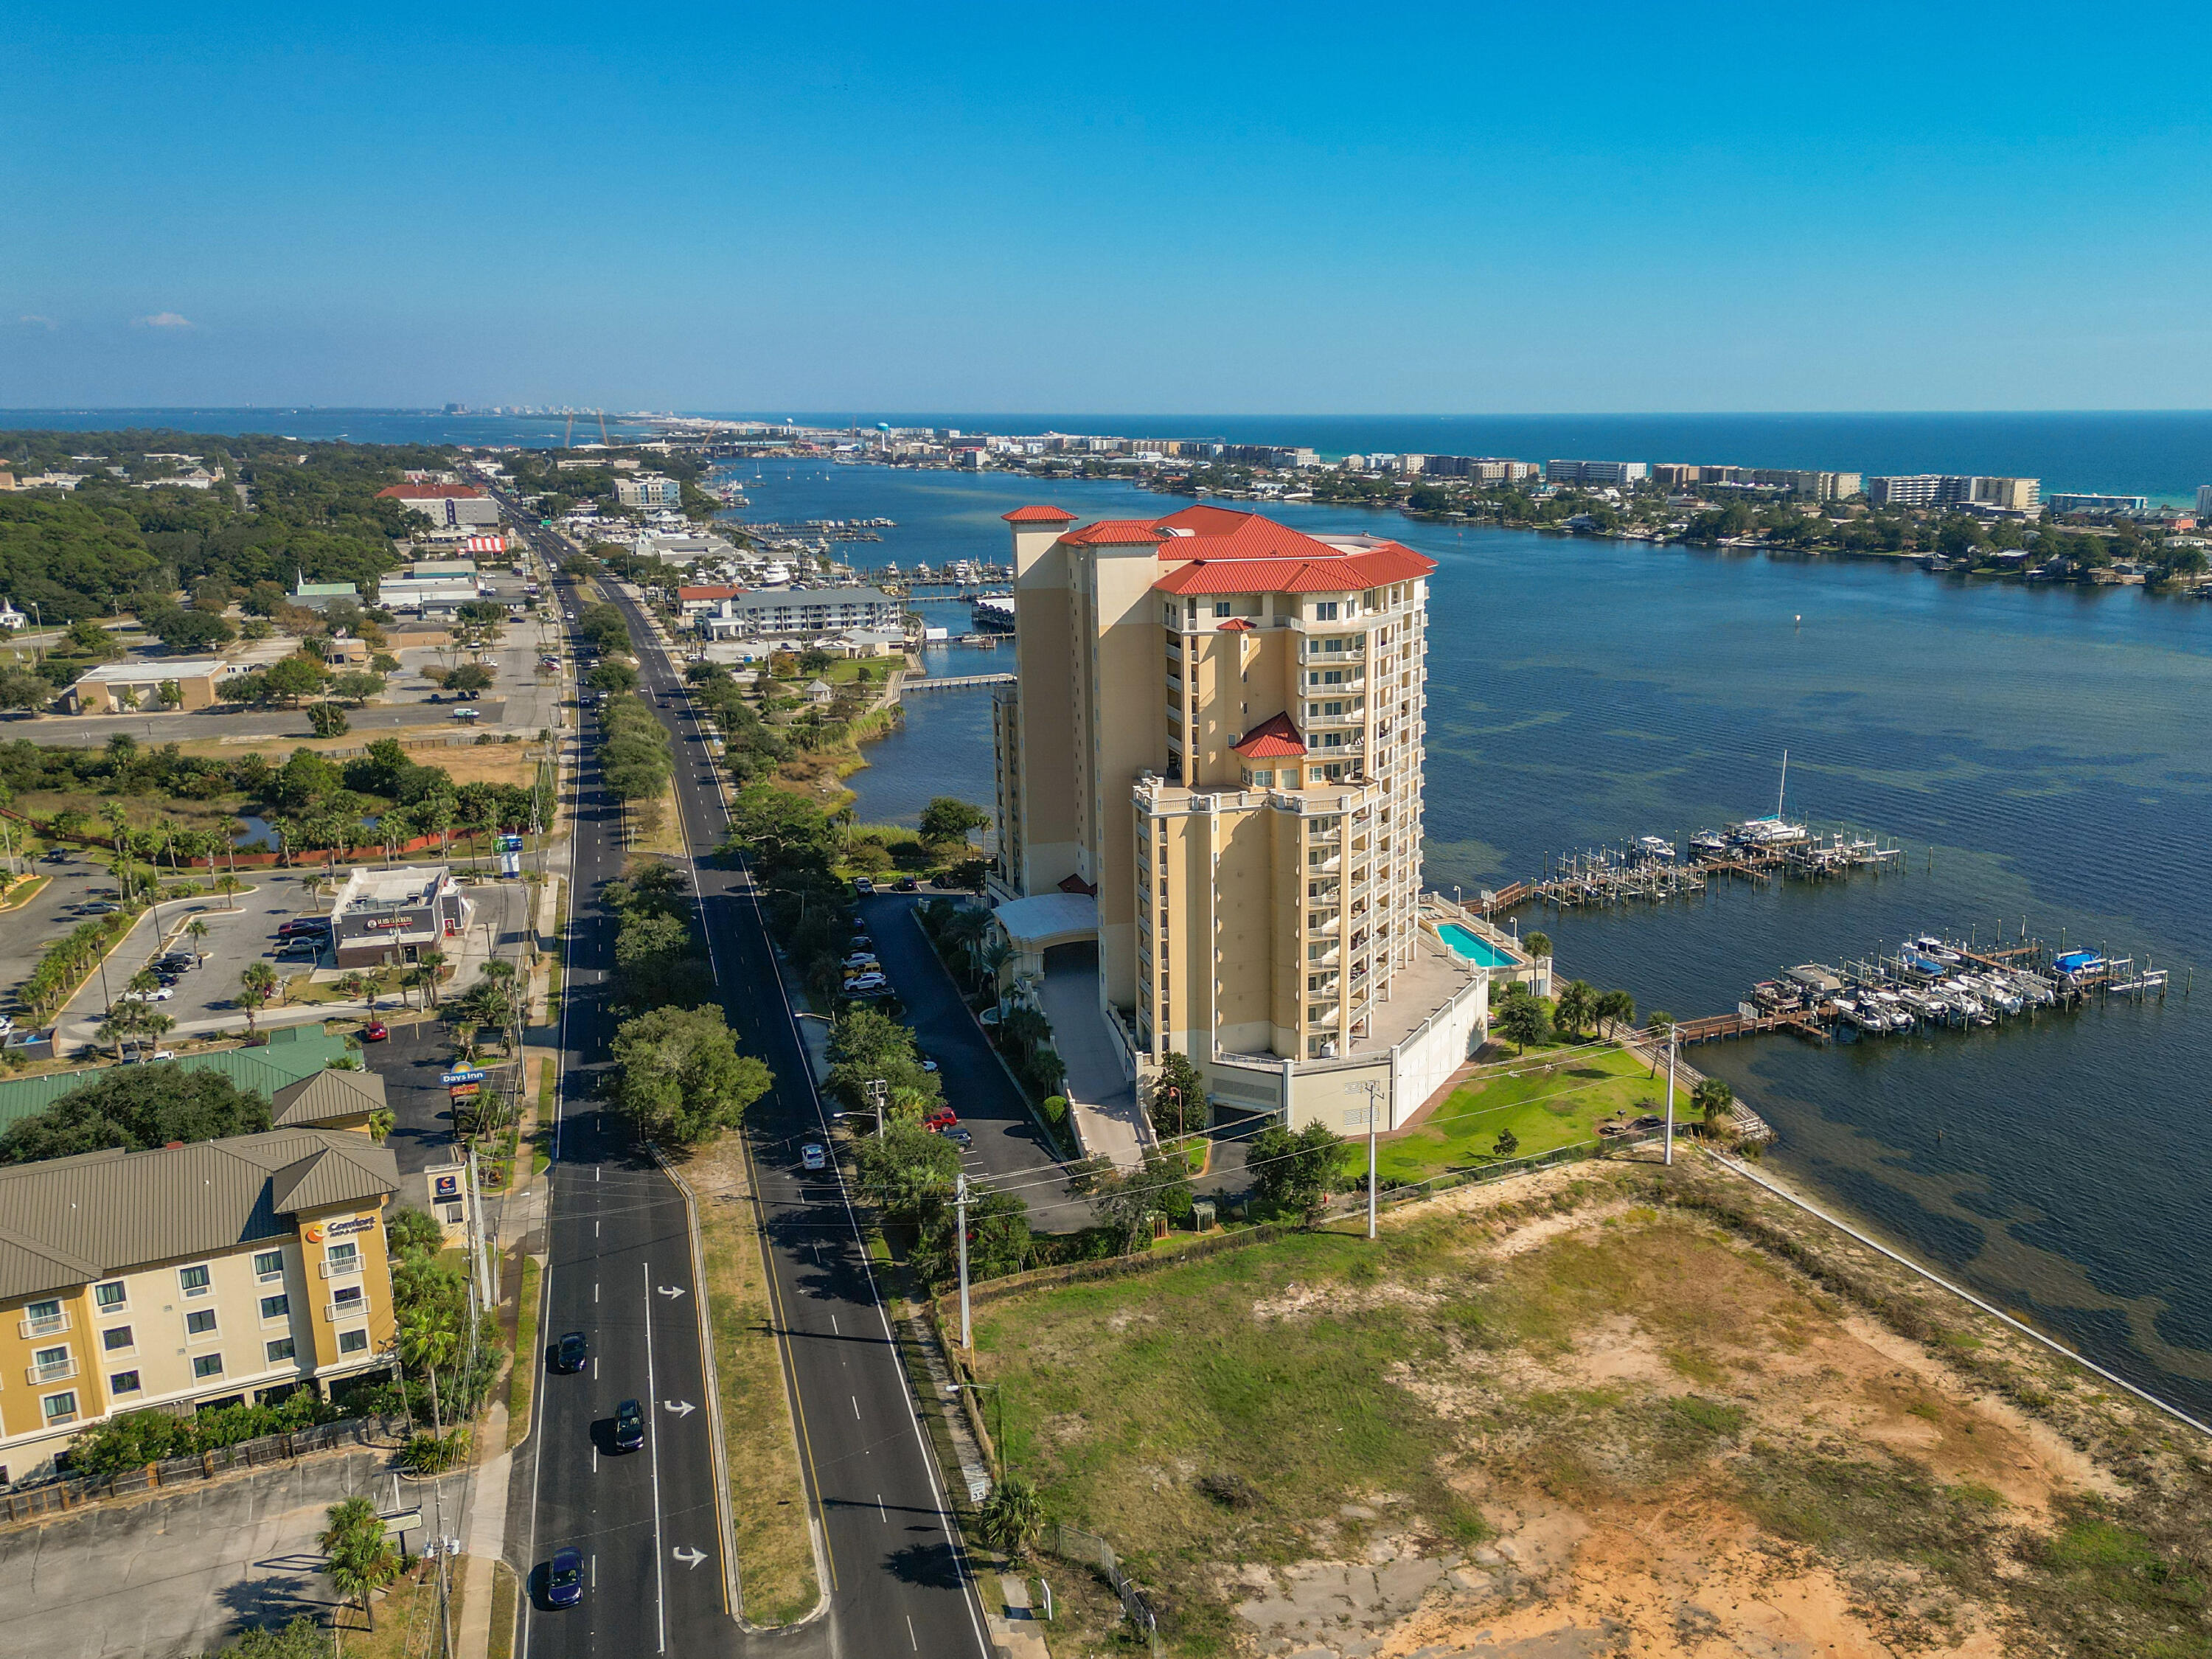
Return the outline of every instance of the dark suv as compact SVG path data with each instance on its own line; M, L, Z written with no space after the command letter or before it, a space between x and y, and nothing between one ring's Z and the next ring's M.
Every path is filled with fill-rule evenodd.
M588 1346L586 1334L580 1330L563 1334L559 1339L556 1349L553 1368L557 1371L572 1373L582 1370L587 1362Z
M614 1426L614 1443L617 1450L631 1451L641 1449L645 1439L645 1421L641 1402L635 1399L622 1401L617 1406Z

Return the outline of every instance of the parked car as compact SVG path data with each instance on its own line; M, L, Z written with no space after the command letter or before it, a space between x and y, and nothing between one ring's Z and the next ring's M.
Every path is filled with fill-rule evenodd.
M972 1147L973 1137L969 1131L957 1125L944 1128L940 1133L945 1139L953 1142L964 1151Z
M845 959L842 965L848 969L880 969L879 959L868 951L857 951Z
M102 901L95 901L85 903L78 907L80 914L87 915L100 915L116 913L120 907L113 903Z
M583 1557L577 1549L565 1547L556 1552L549 1565L546 1592L547 1602L554 1607L569 1607L577 1605L582 1598L585 1579Z
M848 994L859 994L888 989L889 978L882 973L871 971L850 976L845 980L843 988Z
M387 1026L380 1021L370 1021L361 1030L360 1036L364 1042L380 1042L388 1039L389 1033Z
M617 1408L614 1429L614 1444L617 1450L628 1451L641 1449L645 1440L645 1418L640 1401L634 1398L620 1401Z
M281 940L307 933L327 936L331 927L329 917L318 915L302 915L289 918L278 926L277 937Z
M480 719L479 712L472 708L463 708L453 710L448 718L466 722L474 722Z
M155 972L169 974L180 974L196 969L201 964L196 955L187 952L172 952L155 958L150 965Z
M173 997L174 992L169 986L158 985L149 989L125 992L117 999L118 1002L148 1003L168 1000Z
M902 893L914 893L920 891L920 884L915 877L909 875L899 877L894 884L896 891Z
M279 960L313 960L319 957L324 942L320 936L299 935L283 942L276 953Z
M848 949L854 951L868 951L872 949L873 942L872 936L865 933L860 933L849 937Z
M15 1028L12 1017L0 1015L0 1038L13 1033Z
M803 1168L809 1171L821 1171L826 1168L827 1160L824 1148L817 1142L809 1141L801 1146L800 1153Z
M854 880L854 890L859 896L872 896L876 891L873 881L866 877L855 877Z
M586 1332L573 1331L563 1334L558 1339L553 1369L564 1373L580 1372L584 1369L588 1358L588 1340Z
M950 1107L941 1106L925 1118L923 1126L928 1132L938 1133L957 1126L959 1121L956 1113Z

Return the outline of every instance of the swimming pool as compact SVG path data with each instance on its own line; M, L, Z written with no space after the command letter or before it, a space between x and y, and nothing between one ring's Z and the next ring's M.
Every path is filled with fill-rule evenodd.
M1459 924L1446 921L1439 926L1438 933L1455 952L1486 968L1510 968L1519 965L1516 959Z

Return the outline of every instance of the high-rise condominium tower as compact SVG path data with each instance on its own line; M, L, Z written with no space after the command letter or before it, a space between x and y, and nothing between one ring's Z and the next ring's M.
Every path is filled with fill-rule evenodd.
M1013 529L1018 680L996 708L999 849L993 890L1003 902L1056 895L1093 901L1100 1012L1136 1066L1176 1049L1199 1062L1216 1103L1351 1129L1402 1122L1467 1054L1486 1025L1487 978L1419 925L1427 581L1434 562L1387 538L1309 535L1261 516L1199 504L1157 520L1101 521L1080 528L1060 509L1032 506L1006 515ZM1084 911L1057 899L1048 906L1001 904L1009 937L1030 957L1081 933Z

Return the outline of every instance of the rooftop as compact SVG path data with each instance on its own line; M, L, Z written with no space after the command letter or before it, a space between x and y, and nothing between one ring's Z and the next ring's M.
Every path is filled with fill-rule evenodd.
M1279 592L1346 592L1425 577L1436 568L1434 562L1390 539L1361 536L1315 536L1260 515L1200 502L1158 520L1103 520L1067 532L1061 538L1070 544L1090 547L1158 545L1158 557L1176 566L1153 585L1161 592L1187 595ZM1056 514L1058 509L1024 508L1024 514Z
M224 672L240 672L239 665L217 659L191 659L130 661L101 665L80 676L77 684L91 682L144 684L200 678Z
M262 1133L136 1152L115 1149L0 1170L0 1300L68 1288L137 1266L220 1252L292 1231L282 1218L303 1211L349 1204L380 1206L399 1186L395 1155L347 1131L282 1129Z
M405 866L386 869L356 868L333 907L333 916L354 910L398 908L428 902L450 874L447 866Z
M379 491L378 497L406 500L462 499L484 499L483 492L472 487L459 484L410 483L391 486Z

